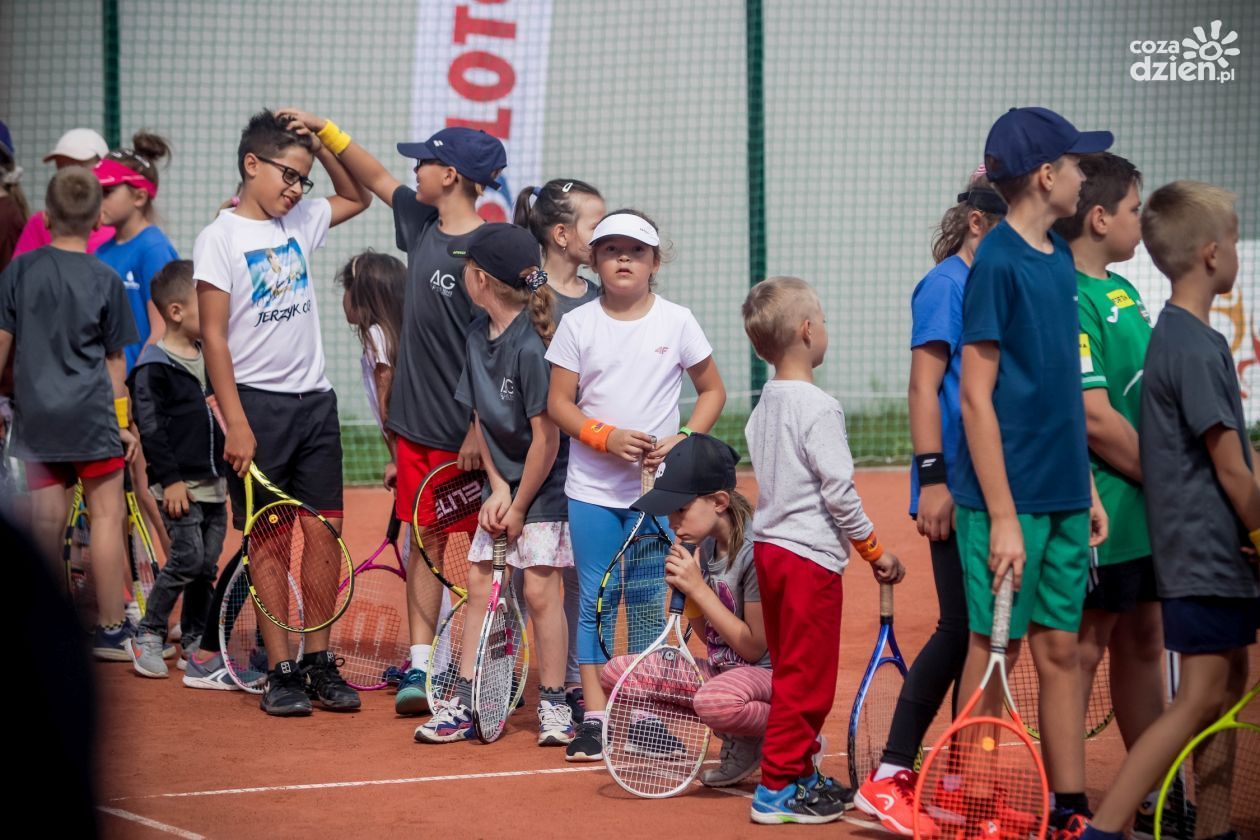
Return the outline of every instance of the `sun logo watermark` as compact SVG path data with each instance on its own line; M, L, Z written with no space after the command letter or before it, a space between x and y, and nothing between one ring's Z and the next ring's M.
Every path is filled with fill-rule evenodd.
M1214 20L1206 30L1201 25L1193 28L1193 37L1165 40L1134 40L1129 45L1129 52L1143 57L1130 66L1129 76L1137 82L1213 81L1220 83L1233 82L1236 77L1236 67L1231 66L1230 58L1240 55L1240 48L1231 45L1238 41L1238 33L1232 29L1226 32L1221 20Z

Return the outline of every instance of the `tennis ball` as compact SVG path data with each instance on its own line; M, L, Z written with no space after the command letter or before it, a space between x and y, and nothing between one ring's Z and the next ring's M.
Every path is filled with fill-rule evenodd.
M986 752L992 752L997 746L995 739L991 736L985 736L981 741L981 747Z

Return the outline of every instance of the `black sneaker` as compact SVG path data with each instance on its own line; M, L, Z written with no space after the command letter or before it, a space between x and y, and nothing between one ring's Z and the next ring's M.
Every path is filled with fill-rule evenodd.
M579 687L568 690L565 695L565 700L571 711L572 716L572 720L575 725L581 723L584 717L585 707L583 689Z
M821 802L832 802L840 805L846 810L852 810L855 806L854 801L855 791L848 787L841 785L832 778L817 772L811 791Z
M1171 793L1164 809L1161 830L1162 836L1176 840L1189 840L1195 836L1196 810L1194 803L1185 803L1184 811L1180 806L1183 795L1178 797L1176 803ZM1155 817L1154 808L1149 810L1141 809L1134 816L1132 835L1135 840L1155 840Z
M591 762L603 760L602 725L599 720L584 720L577 728L574 738L567 746L565 760L571 762Z
M360 709L361 702L358 692L347 684L340 674L338 668L340 662L329 650L303 656L302 676L305 680L306 693L311 701L318 700L324 709L336 711L351 711Z
M631 723L622 749L629 754L662 759L683 758L686 753L686 748L682 741L672 734L663 721L653 715Z
M278 716L303 716L311 714L312 707L305 688L305 682L296 662L288 659L279 663L274 670L268 673L266 683L260 701L260 708L269 715Z

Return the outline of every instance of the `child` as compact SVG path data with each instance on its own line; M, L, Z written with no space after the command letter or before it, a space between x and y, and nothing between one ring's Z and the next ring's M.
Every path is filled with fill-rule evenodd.
M534 640L540 663L539 746L565 746L573 739L574 728L564 692L567 635L561 586L563 569L573 564L564 487L568 452L559 453L559 431L547 415L549 370L544 354L554 332L554 303L545 272L540 270L538 245L525 229L508 224L487 224L469 236L464 281L472 302L484 311L468 332L466 366L454 396L472 410L491 491L483 505L469 555L471 566L463 651L475 651L491 586L493 542L499 534L508 536L508 565L524 570L524 594L534 626ZM415 731L416 741L440 742L473 737L470 709L475 657L465 654L461 659L455 698Z
M1018 654L1018 640L1028 634L1039 677L1042 748L1055 801L1051 822L1059 828L1089 810L1084 791L1084 712L1076 642L1091 546L1105 539L1106 518L1092 490L1080 391L1075 274L1068 245L1050 229L1055 220L1074 214L1083 177L1077 164L1078 154L1102 151L1113 142L1110 132L1080 133L1060 115L1042 108L1011 109L993 124L985 145L986 174L1008 204L1007 216L981 242L968 279L963 304L961 411L965 433L948 487L955 500L959 548L965 580L971 640L959 694L969 696L978 685L988 658L994 593L1008 571L1013 571L1016 594L1010 631L1012 657ZM1000 711L1000 703L992 696L980 713Z
M1106 152L1080 158L1084 178L1076 215L1057 220L1053 229L1069 242L1076 269L1082 379L1086 427L1091 453L1091 471L1110 524L1108 540L1097 548L1079 633L1084 697L1089 697L1099 662L1107 648L1111 650L1110 689L1122 738L1128 748L1163 711L1162 637L1160 614L1143 493L1137 429L1141 400L1144 362L1151 333L1150 317L1137 290L1124 278L1107 270L1108 264L1130 260L1140 240L1141 174L1128 160ZM1159 791L1154 791L1135 818L1137 831L1154 835L1153 807Z
M1260 496L1254 456L1248 439L1234 362L1225 339L1209 325L1213 299L1232 290L1238 273L1239 222L1233 193L1199 182L1177 181L1152 192L1141 215L1141 236L1158 269L1171 281L1172 293L1153 331L1145 361L1141 414L1140 458L1166 647L1181 654L1181 680L1173 704L1136 740L1089 827L1079 836L1096 840L1119 840L1134 812L1191 737L1234 705L1248 685L1248 646L1255 643L1260 622L1260 588L1254 551L1260 551ZM1205 810L1199 809L1195 837L1236 837L1227 824L1205 825ZM1201 780L1196 792L1201 804L1211 796L1214 787Z
M415 160L415 190L400 183L376 159L329 120L289 109L286 113L329 140L349 174L393 209L398 248L408 253L408 284L403 306L402 329L386 427L394 442L397 482L394 505L399 518L410 523L419 486L433 468L454 460L465 470L481 469L480 454L469 410L453 397L465 363L463 351L474 312L462 280L468 236L484 223L474 208L477 199L507 164L503 144L485 132L460 127L444 128L424 142L399 143L398 152ZM444 588L423 566L418 551L408 562L408 606L412 664L399 687L394 706L398 714L419 714L428 710L423 663L428 663ZM439 557L445 548L435 545L434 552Z
M552 367L548 412L553 421L572 439L565 489L580 592L578 647L585 709L583 720L565 755L568 761L602 761L601 733L606 699L599 679L604 659L595 632L595 596L603 573L639 516L629 505L641 495L641 469L655 469L674 445L694 431L709 432L725 402L725 390L709 344L691 311L663 299L652 288L661 262L660 237L655 223L637 211L619 210L602 218L590 238L594 267L602 283L602 296L570 312L560 323L546 356ZM686 426L679 427L678 401L684 370L696 388L698 399Z
M551 179L541 186L526 187L519 194L515 205L514 222L532 233L543 251L543 266L548 278L548 286L556 302L556 317L559 321L570 311L598 297L599 286L577 273L580 266L591 264L590 239L595 227L606 211L602 196L594 186L578 179ZM580 598L576 565L564 568L565 613L569 636L568 657L565 680L566 695L575 723L580 723L584 712L584 703L578 659L577 633ZM562 435L560 446L566 452L570 445L568 437Z
M244 527L244 477L256 456L261 471L286 492L320 510L337 529L342 518L341 447L336 397L325 375L316 299L309 275L309 259L324 242L328 229L360 213L371 201L330 152L301 124L264 110L250 117L238 147L238 168L243 181L239 206L222 212L195 240L194 259L206 370L226 427L224 455L234 477L229 477L234 527ZM270 715L310 715L312 698L330 710L357 710L360 698L343 680L328 649L329 629L307 633L302 663L289 659L289 633L268 620L258 622L272 667L259 706ZM314 185L307 176L317 156L337 192L327 199L301 200ZM267 251L277 254L283 266L284 295L266 281Z
M655 516L667 516L677 539L666 564L666 581L688 597L690 623L706 644L708 656L698 664L706 680L694 696L694 711L723 741L718 767L703 771L699 781L710 787L734 786L757 770L771 699L771 666L753 556L751 504L736 489L737 451L715 438L697 432L683 440L667 455L653 490L634 503L633 508ZM600 675L604 691L608 693L637 657L623 654L609 661ZM673 736L655 731L643 720L633 725L645 727L639 742L660 745Z
M95 130L84 128L76 128L68 131L61 136L54 147L43 159L43 163L53 163L57 171L70 166L83 166L90 169L108 154L109 146ZM30 215L14 247L13 257L51 243L51 232L46 220L46 211L41 211ZM113 237L114 232L111 227L102 225L91 232L87 244L87 254L95 253L99 247Z
M166 564L161 568L149 597L137 636L127 645L135 670L142 676L164 678L169 673L162 656L168 621L177 597L185 596L181 616L182 644L186 654L198 648L206 626L205 619L227 526L226 485L222 463L222 433L212 415L207 400L210 392L198 339L200 335L198 301L191 260L175 260L160 269L149 284L152 304L164 320L163 337L144 349L129 378L134 414L147 460L147 471L154 498L161 504L162 520L171 541Z
M4 122L0 121L0 272L4 269L12 259L15 245L26 222L30 215L30 210L20 182L23 172L22 168L16 164L15 154L10 133Z
M919 533L928 538L940 617L935 631L913 663L898 698L881 762L861 784L854 799L856 807L880 820L885 829L907 836L913 834L914 796L917 774L913 768L925 735L952 683L955 687L966 657L968 640L966 602L957 540L952 527L954 504L945 481L955 462L961 427L959 400L962 306L967 275L981 240L1006 213L1005 203L991 186L981 166L970 178L968 188L944 215L932 248L937 264L920 282L913 292L909 403L911 436L915 452L911 481L910 515L916 518Z
M26 462L34 531L50 562L59 568L62 537L68 512L66 489L81 479L88 513L93 523L91 550L100 621L94 632L93 653L100 660L129 661L126 642L134 630L124 620L125 557L123 539L125 516L122 470L137 446L129 422L122 349L137 338L120 278L102 262L86 253L89 235L98 226L102 192L92 172L80 166L61 169L49 183L45 200L51 245L14 259L0 277L0 369L13 351L15 363L14 454Z
M773 277L754 286L741 307L745 329L758 355L775 367L775 378L766 384L744 430L760 491L753 523L754 557L774 677L761 764L762 777L749 812L754 823L824 823L839 819L852 793L818 771L821 728L833 703L837 678L844 570L850 558L843 541L851 541L881 583L898 583L904 574L900 561L880 544L853 485L853 466L839 403L813 384L813 370L824 361L828 340L821 304L812 287L796 277Z

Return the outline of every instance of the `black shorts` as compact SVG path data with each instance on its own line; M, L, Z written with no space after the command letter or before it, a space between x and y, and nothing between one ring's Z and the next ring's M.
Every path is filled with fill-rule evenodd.
M1138 604L1158 601L1155 572L1152 557L1148 556L1143 558L1099 567L1091 571L1097 575L1097 583L1092 582L1082 606L1086 610L1098 610L1109 613L1122 614L1132 612Z
M1165 646L1168 650L1184 654L1219 653L1246 647L1257 642L1257 632L1260 628L1260 598L1188 597L1163 599L1162 609Z
M336 395L332 390L302 394L284 394L240 386L239 393L243 409L256 440L255 462L262 473L275 485L293 498L305 503L330 518L343 516L342 462L343 457ZM244 481L229 471L228 488L232 503L233 527L243 531L245 506ZM271 496L255 485L255 509L272 500Z

